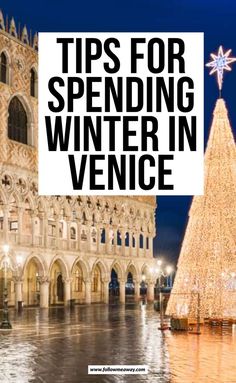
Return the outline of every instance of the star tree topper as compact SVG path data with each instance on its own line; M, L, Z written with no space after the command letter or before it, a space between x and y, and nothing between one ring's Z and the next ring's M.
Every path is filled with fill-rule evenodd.
M221 45L218 50L218 55L216 55L212 53L211 54L212 61L206 64L207 67L211 67L210 75L216 72L217 72L217 80L219 89L221 92L223 82L223 78L224 70L231 71L231 67L228 65L236 61L236 58L230 57L231 49L230 49L224 53Z

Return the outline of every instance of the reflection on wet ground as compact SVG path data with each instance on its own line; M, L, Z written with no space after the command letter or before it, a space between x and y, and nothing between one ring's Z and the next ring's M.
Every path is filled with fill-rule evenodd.
M200 336L184 333L173 333L169 331L162 333L158 330L159 320L158 313L150 306L129 304L125 306L109 305L78 306L72 311L62 308L40 309L25 309L21 315L10 312L13 329L9 334L0 334L0 383L24 383L28 382L61 383L84 383L88 382L101 383L134 383L138 382L177 383L236 383L236 329L205 328ZM88 364L114 365L141 364L148 365L149 369L148 375L87 375Z

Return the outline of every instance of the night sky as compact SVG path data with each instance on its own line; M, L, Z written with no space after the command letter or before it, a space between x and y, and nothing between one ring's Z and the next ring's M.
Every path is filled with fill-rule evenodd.
M20 22L22 26L26 24L31 31L86 32L129 32L205 32L205 62L209 61L209 54L218 50L219 45L223 45L225 49L232 48L233 56L236 56L236 4L234 0L195 0L170 0L166 1L154 0L122 0L116 1L98 0L42 0L34 2L28 0L20 1L2 0L0 4L2 11L10 17L15 16L16 26ZM187 215L191 202L191 197L159 197L157 215L157 237L154 242L154 251L156 255L164 256L173 263L177 260L187 221ZM212 118L212 113L218 95L215 77L209 76L207 67L205 73L205 101L205 139L207 139ZM234 70L231 74L226 73L223 90L223 96L227 104L231 122L236 133L236 111L235 104L236 64Z

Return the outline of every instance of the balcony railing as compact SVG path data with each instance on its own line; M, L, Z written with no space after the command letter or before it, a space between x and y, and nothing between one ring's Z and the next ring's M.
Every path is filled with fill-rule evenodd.
M130 256L134 257L138 255L138 256L142 257L147 256L151 256L151 250L134 247L125 246L119 245L114 245L110 243L100 243L98 246L97 243L92 243L88 247L88 241L82 240L79 243L78 239L72 239L68 240L63 238L58 238L49 235L45 241L45 237L41 235L35 235L32 239L32 235L27 234L23 234L19 236L19 232L8 232L8 237L7 241L11 244L16 245L18 244L26 246L32 246L53 248L57 248L63 250L78 251L76 250L80 249L80 251L96 253L98 250L100 254L106 254L129 257ZM6 240L3 230L0 230L0 241L3 242Z

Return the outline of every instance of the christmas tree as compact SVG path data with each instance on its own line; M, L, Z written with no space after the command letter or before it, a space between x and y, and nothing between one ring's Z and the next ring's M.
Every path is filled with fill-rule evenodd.
M205 155L205 170L204 177L205 183L203 196L194 196L189 214L189 219L179 258L177 273L167 309L166 314L181 317L196 317L199 309L201 318L236 318L236 149L225 103L223 99L219 98L216 103L210 134ZM221 92L223 77L223 69L221 63L221 69L212 70L217 72L219 88ZM219 57L219 52L223 56L223 51L220 47L218 56L212 55L213 60ZM224 54L228 59L230 51ZM211 62L209 66L215 67Z

